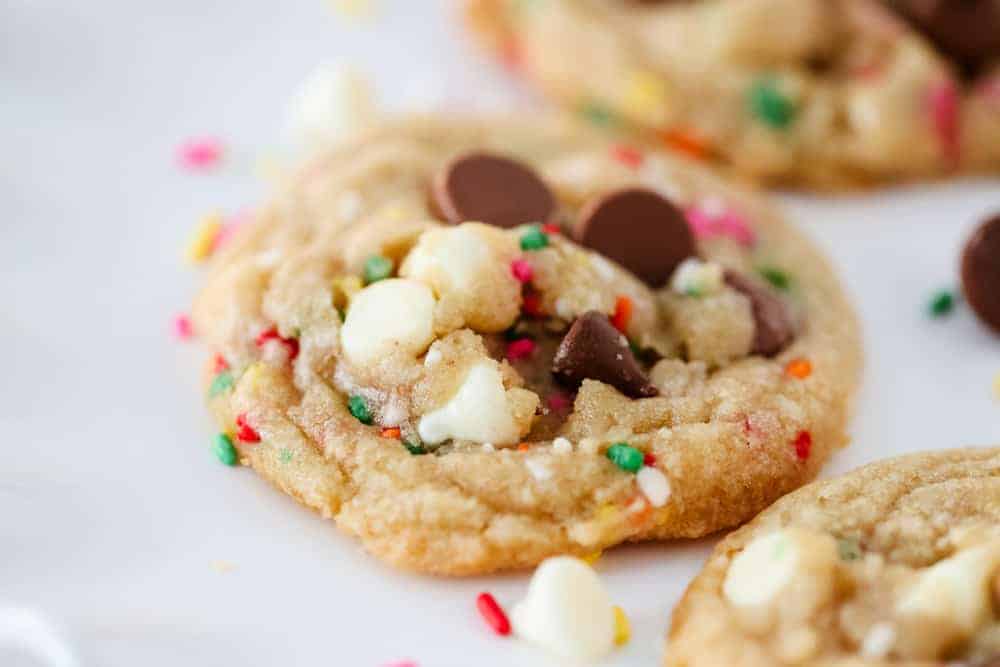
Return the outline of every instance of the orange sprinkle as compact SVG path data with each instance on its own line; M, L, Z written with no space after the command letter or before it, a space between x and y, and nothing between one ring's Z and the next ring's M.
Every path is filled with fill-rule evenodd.
M625 333L632 314L633 304L629 297L622 295L617 297L615 307L615 311L611 318L611 322L616 329L623 333Z
M710 156L711 152L711 148L707 141L688 130L678 129L660 131L660 136L665 145L672 150L686 155L697 160L703 160Z
M529 446L527 442L522 442L517 446L517 450L521 452L525 452L529 450Z
M383 438L400 439L401 435L401 430L397 427L386 427L381 430L381 435Z
M799 379L806 379L812 374L812 365L809 360L802 358L797 358L789 361L785 368L785 372L788 376Z

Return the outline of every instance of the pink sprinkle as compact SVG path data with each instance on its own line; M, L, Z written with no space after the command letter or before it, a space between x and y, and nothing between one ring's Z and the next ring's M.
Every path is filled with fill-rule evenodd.
M194 335L193 326L189 317L185 314L181 314L176 316L173 322L173 329L175 337L180 340L190 340Z
M509 361L516 361L528 357L535 351L536 345L534 341L528 338L522 338L510 342L507 346L506 356Z
M204 169L215 165L221 158L223 149L221 141L216 138L207 137L188 140L182 144L178 152L179 161L184 168L192 170Z
M631 146L620 144L612 147L612 155L615 160L632 169L637 169L642 165L644 158L643 154L637 149Z
M533 268L525 259L517 259L511 262L511 273L520 283L530 283L533 277Z
M408 660L403 660L401 661L396 661L383 664L382 667L420 667L416 661Z
M570 404L570 400L568 396L557 391L556 393L550 394L547 399L547 405L550 410L557 412L561 412L569 408Z
M703 239L719 236L726 236L749 248L754 245L756 241L755 234L742 216L728 208L718 213L706 210L703 206L695 206L687 209L685 213L690 226L696 238Z
M932 87L929 93L929 105L935 130L942 150L947 160L954 165L960 160L959 99L957 88L953 80L946 79Z

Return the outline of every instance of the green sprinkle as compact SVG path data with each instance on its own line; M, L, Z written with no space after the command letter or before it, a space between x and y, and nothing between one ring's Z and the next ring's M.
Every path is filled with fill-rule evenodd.
M599 126L606 127L617 124L617 120L615 114L606 107L595 102L590 102L583 105L581 109L581 114L585 120Z
M352 415L362 423L370 426L373 422L373 418L365 400L362 396L356 395L349 396L348 404L349 410Z
M606 457L623 470L634 473L638 472L643 464L644 456L641 451L621 441L610 446L606 452Z
M542 249L549 245L548 235L544 233L539 226L533 225L521 236L520 243L521 249L525 251L534 251Z
M838 552L841 560L848 561L852 561L860 559L863 553L857 540L852 538L842 538L838 540Z
M345 322L346 320L346 312L344 308L338 307L337 306L336 311L341 322Z
M379 255L373 255L365 260L363 271L363 277L366 285L374 283L388 278L392 275L394 267L393 261L386 257Z
M778 89L773 80L765 79L756 82L750 89L748 95L748 101L751 112L761 121L772 128L781 129L787 127L793 120L796 112L794 104Z
M424 455L428 453L426 449L422 445L418 444L414 444L406 440L403 440L402 443L407 450L410 454L415 456Z
M928 311L931 317L938 318L943 317L951 313L954 308L955 302L954 294L948 290L941 290L933 296L928 305Z
M218 460L222 463L228 466L235 466L238 459L238 454L230 437L224 433L218 433L213 444L213 452Z
M785 291L789 290L791 286L791 280L787 273L780 269L774 267L762 266L757 269L758 273L764 278L773 286L778 289Z
M214 398L220 394L230 390L234 385L234 380L231 372L227 371L223 371L216 375L211 384L208 391L209 398Z
M286 464L291 462L293 458L292 451L284 447L279 454L279 461Z

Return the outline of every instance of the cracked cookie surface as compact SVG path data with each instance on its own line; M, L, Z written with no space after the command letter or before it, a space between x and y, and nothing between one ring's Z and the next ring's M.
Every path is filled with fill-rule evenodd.
M814 476L833 451L845 444L850 399L859 378L860 344L855 317L827 261L755 194L729 186L707 171L659 154L626 149L573 124L461 118L414 118L384 125L308 163L258 216L214 257L193 309L194 327L216 356L204 371L210 410L234 443L240 462L361 540L370 553L404 569L455 575L531 566L554 554L587 555L624 541L697 536L737 524ZM649 249L674 267L669 276L649 262ZM612 224L622 235L593 233ZM462 220L470 209L485 221ZM615 217L623 200L628 217Z

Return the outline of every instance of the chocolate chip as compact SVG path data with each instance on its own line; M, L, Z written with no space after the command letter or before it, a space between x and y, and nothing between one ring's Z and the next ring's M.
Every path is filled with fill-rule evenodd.
M755 332L751 353L770 357L776 355L795 338L795 326L788 308L780 296L769 287L735 271L727 270L725 274L725 282L733 289L741 293L750 300L755 323Z
M944 54L972 72L994 58L1000 57L1000 2L996 0L888 0L889 5L932 41Z
M967 301L982 321L1000 334L1000 214L997 214L982 224L967 241L962 255L961 270L963 289Z
M684 215L674 204L655 192L640 188L630 188L610 192L586 204L575 229L575 237L581 244L598 252L620 264L651 286L660 287L666 284L675 269L683 260L696 254L695 240Z
M510 158L483 152L471 152L454 157L437 175L432 185L432 207L439 216L454 224L470 221L477 221L505 228L531 223L546 223L552 219L556 209L555 198L550 190L531 168Z
M636 398L657 396L658 390L650 382L636 360L624 336L612 326L607 315L599 311L590 311L577 318L561 342L553 360L553 373L560 382L571 387L579 386L585 379L597 380L613 386L628 397Z

